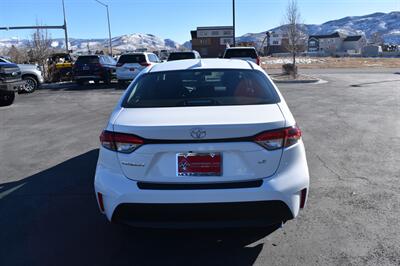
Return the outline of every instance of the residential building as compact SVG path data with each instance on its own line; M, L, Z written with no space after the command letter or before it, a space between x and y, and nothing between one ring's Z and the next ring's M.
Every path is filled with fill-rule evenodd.
M340 51L343 40L346 36L338 32L334 32L336 33L325 35L313 35L309 36L308 45L308 51L311 52L330 53L334 53Z
M256 47L256 43L254 42L246 41L242 41L244 42L237 42L236 46L241 47Z
M363 47L365 47L367 45L367 41L365 37L361 35L357 35L355 36L347 36L343 41L342 50L343 50L348 53L353 53L358 54L362 53Z
M228 43L230 45L234 44L233 43L233 26L216 26L214 27L199 27L195 30L191 31L192 41L191 39L192 49L198 51L202 58L207 58L218 57L222 56Z
M363 48L366 44L366 40L364 36L360 35L348 36L342 33L338 32L333 32L335 33L324 35L313 35L309 36L308 43L308 52L313 52L325 55L334 55L346 53L349 54L361 54Z
M288 51L287 47L288 45L288 34L280 30L279 30L271 32L269 40L269 46L268 53L266 54L281 53L287 53Z
M289 53L289 38L287 32L286 32L279 29L270 33L269 42L269 46L267 43L264 47L264 54L267 55L283 53ZM298 44L297 49L300 53L306 50L306 41L305 41Z

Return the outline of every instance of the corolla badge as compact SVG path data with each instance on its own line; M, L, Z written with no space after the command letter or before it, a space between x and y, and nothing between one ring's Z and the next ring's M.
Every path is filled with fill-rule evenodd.
M201 128L193 128L192 130L191 128L190 134L192 138L196 139L200 139L204 138L207 134L205 130Z

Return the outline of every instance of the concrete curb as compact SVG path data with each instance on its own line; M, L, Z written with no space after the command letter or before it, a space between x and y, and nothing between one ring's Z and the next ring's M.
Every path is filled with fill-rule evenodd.
M272 80L276 83L318 83L320 80L319 79L315 80L277 80L272 78Z
M276 83L316 83L320 81L320 79L312 77L307 75L303 75L301 74L302 78L303 77L307 79L298 79L300 80L292 79L285 80L277 79L273 76L275 75L270 75L271 79Z

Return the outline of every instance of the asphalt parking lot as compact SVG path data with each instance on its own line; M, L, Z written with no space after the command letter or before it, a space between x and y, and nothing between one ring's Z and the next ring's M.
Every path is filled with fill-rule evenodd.
M19 95L12 106L0 108L0 265L400 265L400 78L395 69L325 69L304 71L328 82L317 84L279 84L280 88L303 131L311 177L311 188L307 207L297 219L287 222L283 229L191 230L161 230L137 229L109 224L98 211L93 190L93 180L98 151L98 137L122 91L112 87L90 85L85 87L68 84L47 87L32 94Z

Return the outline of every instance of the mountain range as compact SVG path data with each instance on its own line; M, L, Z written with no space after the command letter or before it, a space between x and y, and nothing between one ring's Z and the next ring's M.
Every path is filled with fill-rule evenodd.
M317 25L318 24L303 24L304 31L309 35L331 34L337 31L349 35L365 35L366 39L370 39L374 33L378 33L383 39L385 43L400 44L400 14L399 10L394 12L386 13L375 13L363 16L352 16L346 17L336 20L329 21L325 23ZM249 33L237 38L238 42L244 41L248 42L261 43L265 36L266 31L258 33ZM280 31L283 26L279 26L268 31Z
M379 33L386 43L400 44L400 11L395 11L388 13L375 13L363 16L350 16L320 24L304 24L304 29L309 35L320 34L329 34L338 31L348 35L364 35L369 39L375 33ZM170 39L163 39L151 34L136 33L134 34L128 34L112 38L112 45L115 50L122 51L132 51L139 48L146 48L150 51L164 49L174 50L179 49L191 49L190 41L180 44ZM93 51L102 49L108 46L108 39L79 39L69 38L70 50L86 52L88 48ZM0 39L0 52L5 49L9 48L13 45L17 47L22 47L27 45L29 41L24 39L20 40L15 37L10 39ZM245 41L248 42L253 42L257 44L261 43L265 36L266 31L258 33L248 33L237 38L237 42ZM64 39L52 39L51 47L60 49L65 47ZM268 30L271 31L279 31L282 26Z
M128 34L112 38L112 48L118 51L133 51L140 48L146 48L150 51L164 49L175 50L181 48L180 44L170 39L162 39L152 34L133 33L135 34ZM69 49L79 52L79 51L86 52L88 49L92 51L101 50L109 45L109 39L81 39L69 38ZM23 39L12 38L10 39L0 39L0 49L9 48L13 45L17 47L23 47L29 44L29 40ZM58 38L53 40L52 38L51 47L60 49L65 48L65 42L63 38Z

